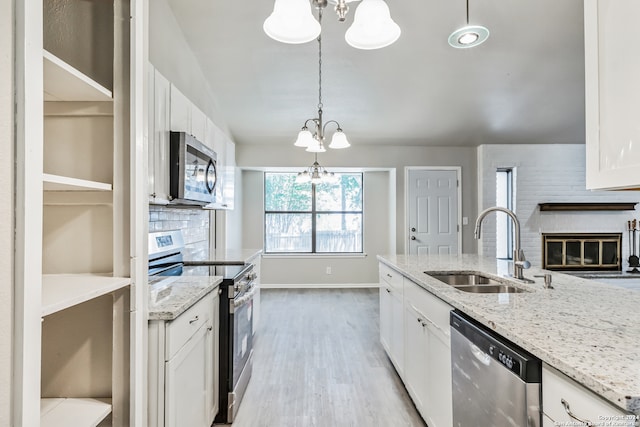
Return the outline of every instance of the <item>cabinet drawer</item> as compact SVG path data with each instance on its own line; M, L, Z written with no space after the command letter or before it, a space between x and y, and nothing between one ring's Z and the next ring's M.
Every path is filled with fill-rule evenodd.
M450 312L453 308L449 305L440 299L424 289L409 279L404 278L404 290L405 304L409 304L415 310L432 322L444 335L450 336L449 320Z
M213 292L208 294L178 317L167 325L166 333L165 360L169 360L198 330L204 324L211 319L213 310L214 299Z
M556 423L572 421L577 421L568 414L562 402L563 399L569 406L570 411L577 417L582 420L591 422L595 425L606 425L607 421L615 421L614 425L622 425L634 426L635 418L621 409L614 406L557 370L543 364L542 378L543 396L543 413ZM628 415L630 419L625 420Z
M380 282L384 281L389 285L394 288L401 291L403 286L403 276L399 273L384 264L380 263L379 268Z

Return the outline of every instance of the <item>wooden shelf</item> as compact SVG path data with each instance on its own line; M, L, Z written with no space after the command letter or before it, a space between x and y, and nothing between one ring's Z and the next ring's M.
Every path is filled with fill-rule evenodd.
M43 189L46 191L112 191L112 184L74 178L51 174L43 173Z
M131 282L130 278L105 276L85 274L56 274L54 275L43 275L42 284L42 316L46 316L103 295L107 294L124 287L128 286Z
M70 426L81 427L95 427L109 415L112 411L111 399L71 398L42 398L40 402L40 423L41 427L66 427Z
M540 211L618 211L635 210L635 205L639 202L624 202L620 203L608 202L599 202L595 203L591 202L579 203L540 203L539 206Z
M44 87L44 101L112 101L113 96L112 92L81 72L47 51L43 49Z

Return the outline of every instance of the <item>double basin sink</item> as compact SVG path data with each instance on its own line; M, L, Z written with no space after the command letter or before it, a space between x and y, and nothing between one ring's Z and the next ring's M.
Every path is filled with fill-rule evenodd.
M527 290L511 285L506 281L502 281L476 272L460 273L432 272L426 271L424 273L460 291L471 293L517 293L528 292Z

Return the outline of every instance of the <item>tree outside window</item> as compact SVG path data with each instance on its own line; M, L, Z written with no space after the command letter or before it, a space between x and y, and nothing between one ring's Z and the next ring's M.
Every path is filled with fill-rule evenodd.
M306 183L296 183L296 173L274 172L266 172L265 177L265 253L363 253L363 230L362 173L336 173L337 182L316 184Z

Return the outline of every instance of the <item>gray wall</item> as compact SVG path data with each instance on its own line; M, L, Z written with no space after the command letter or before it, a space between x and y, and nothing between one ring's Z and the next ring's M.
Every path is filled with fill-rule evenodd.
M320 164L327 167L356 168L395 170L395 174L386 173L385 189L392 183L396 184L385 192L376 189L368 198L377 200L377 209L384 218L376 220L375 232L391 222L389 236L395 240L384 244L385 253L392 252L403 253L405 236L404 223L405 214L404 203L404 168L408 166L460 166L462 170L462 216L469 217L469 223L473 222L477 214L476 147L426 147L408 146L400 147L355 145L345 150L331 150L318 156ZM236 160L239 166L245 168L263 168L294 167L299 169L313 163L313 155L291 145L265 147L258 145L241 144L236 147ZM243 245L251 247L262 247L262 190L262 179L257 172L246 171L243 175ZM325 274L326 262L316 256L312 277L301 269L311 267L294 258L289 260L265 259L263 279L264 283L277 283L281 270L293 274L287 283L339 283L335 272L331 277ZM366 272L362 274L355 270L340 277L343 283L377 282L377 268L374 256L383 252L373 253L373 249L364 249L368 252ZM477 248L471 225L463 226L462 247L464 253L475 253ZM292 140L296 134L292 129ZM389 213L390 205L395 209Z
M311 255L289 256L266 255L262 260L261 275L261 282L266 285L272 284L283 285L299 285L330 286L347 284L352 286L359 284L369 285L378 281L376 255L392 252L395 239L391 239L395 231L390 216L389 203L394 199L390 196L394 190L389 184L395 171L365 171L363 175L364 201L363 248L365 255L341 256L315 256ZM264 171L243 171L244 224L243 243L245 247L263 247L263 224L264 220L263 201ZM331 274L326 273L327 267L331 267Z
M12 401L11 403L12 372L13 293L14 278L13 274L14 232L14 182L13 178L14 168L14 119L13 76L14 10L12 1L2 1L0 5L0 154L0 197L3 201L0 205L0 241L4 242L0 247L0 299L2 306L0 313L0 426L11 426Z
M149 4L149 60L157 70L178 88L188 99L205 113L222 130L228 134L226 122L222 116L214 94L211 89L198 62L196 57L187 42L169 4L166 0L151 0Z

